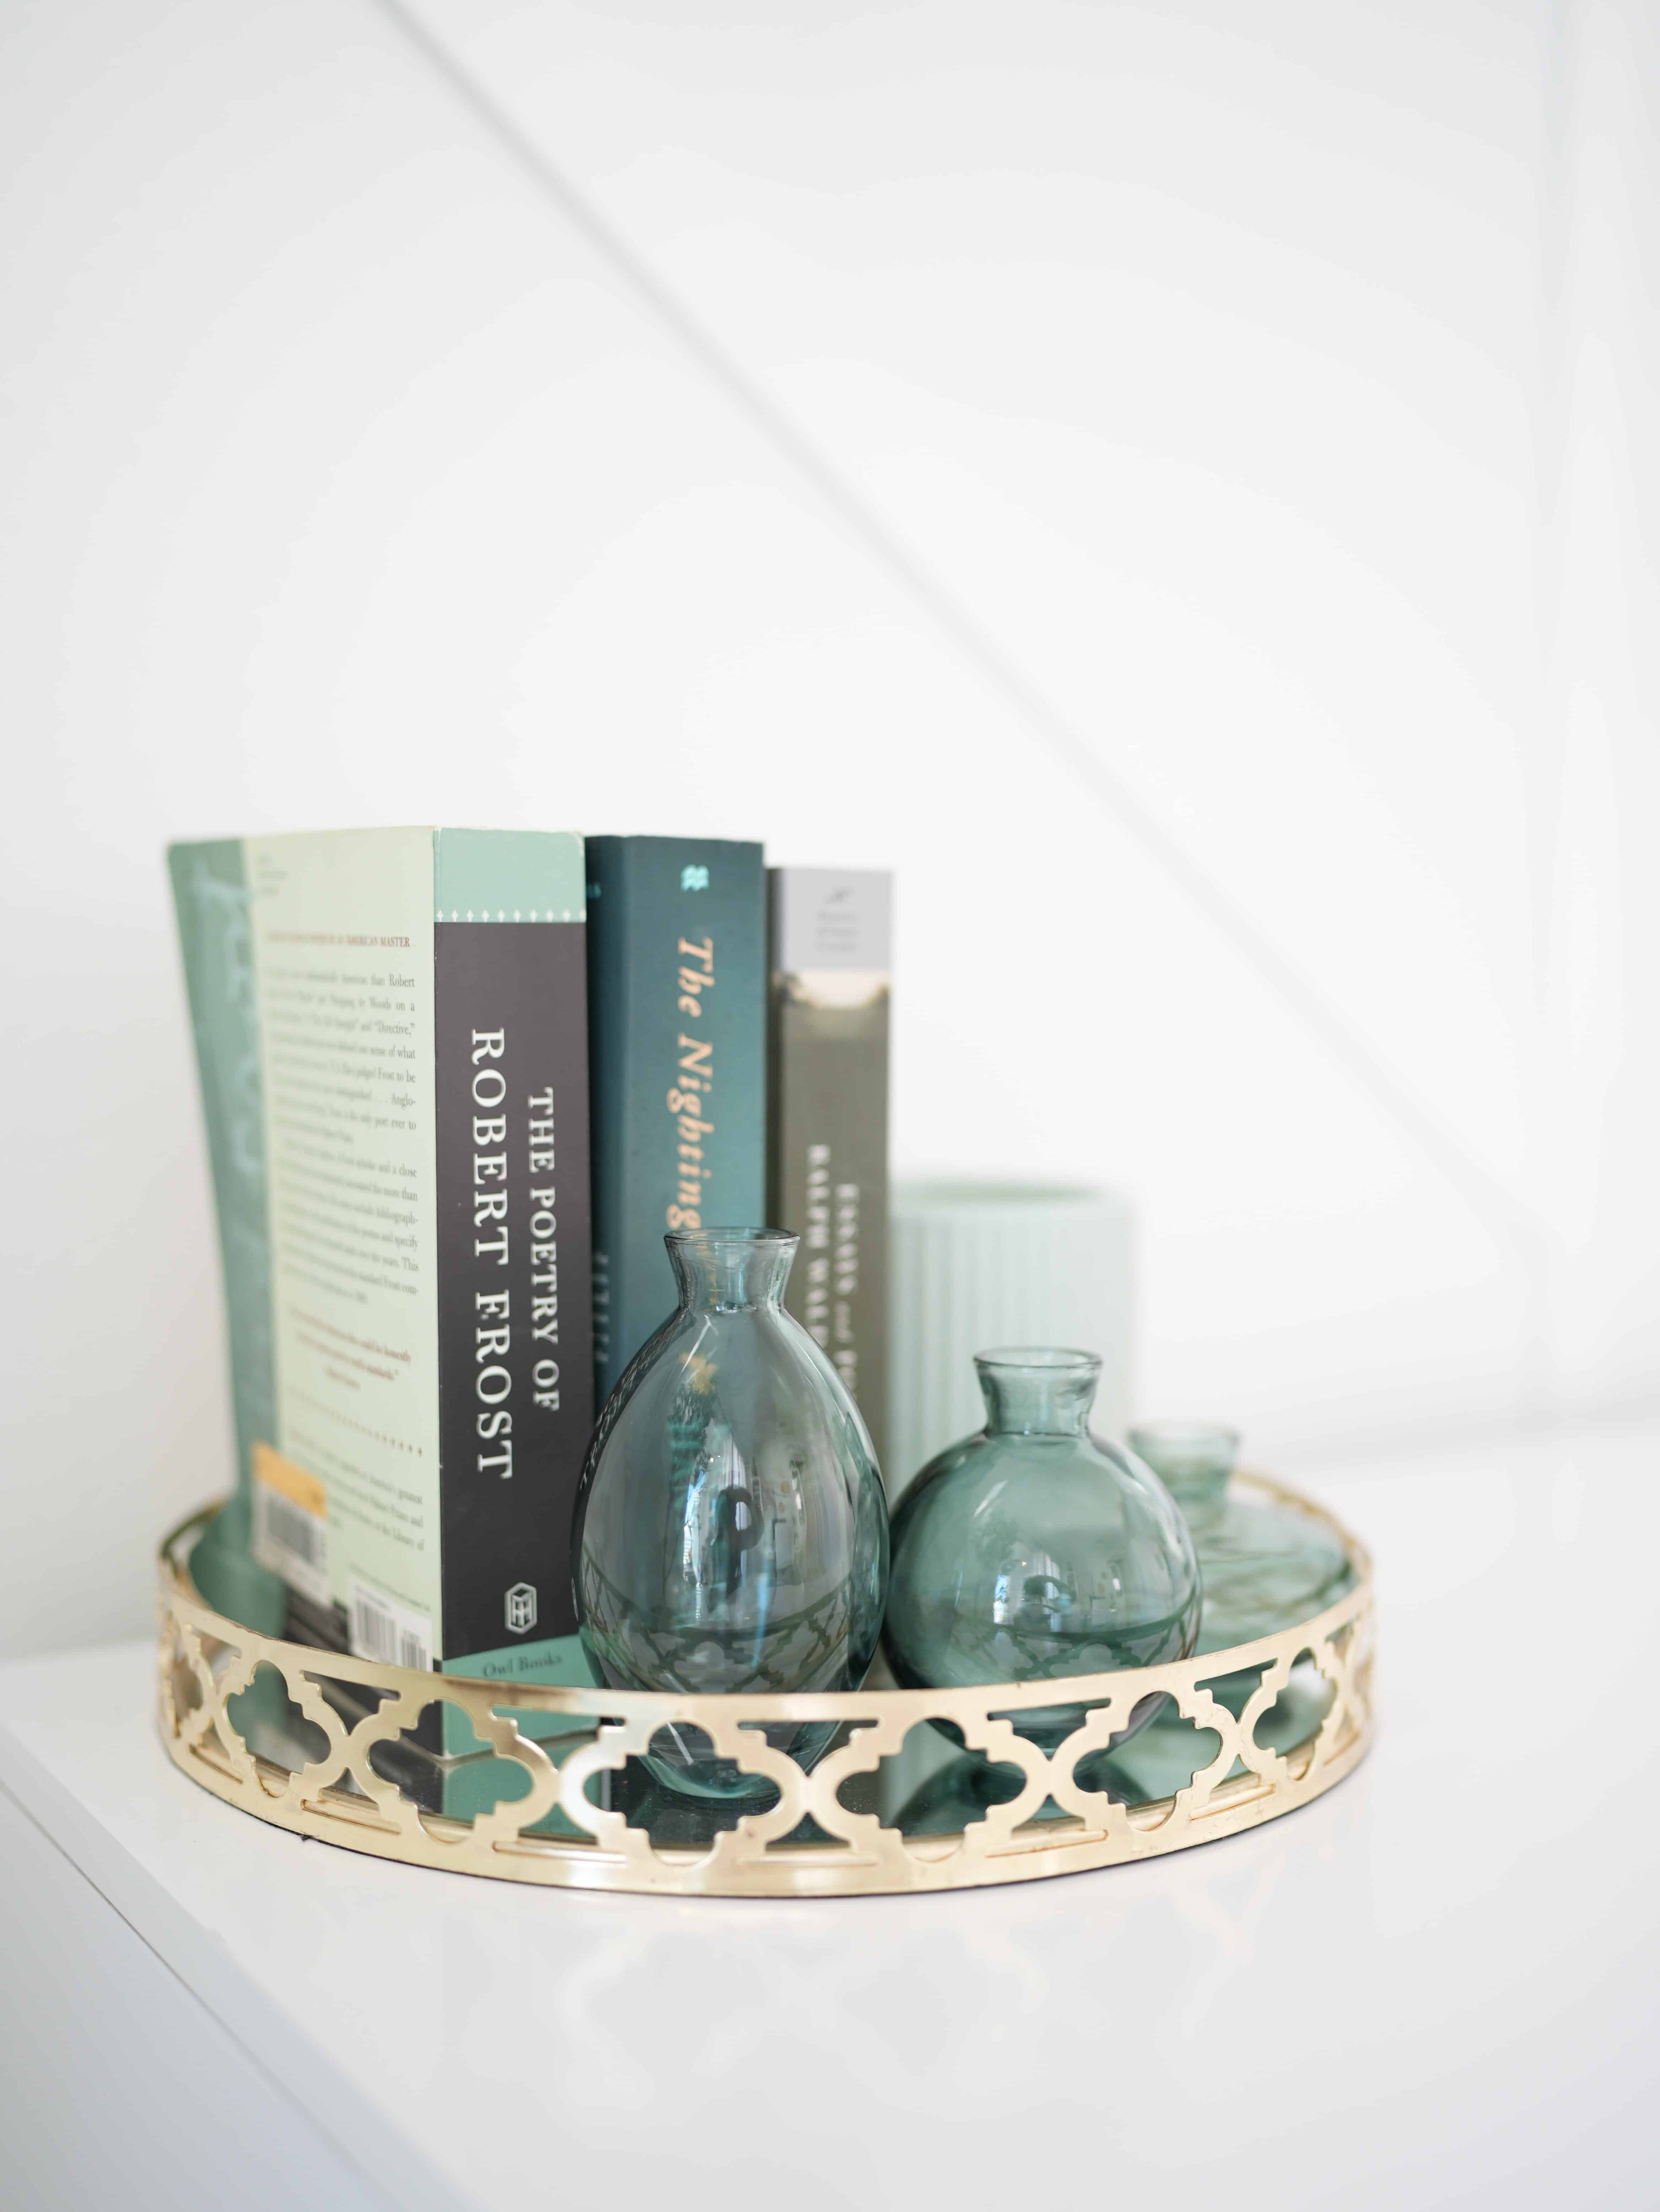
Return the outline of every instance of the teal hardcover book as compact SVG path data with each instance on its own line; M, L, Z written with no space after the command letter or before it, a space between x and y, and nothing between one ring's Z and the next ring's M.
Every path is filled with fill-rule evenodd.
M766 1200L766 913L763 852L759 843L643 836L588 839L588 933L597 1402L602 1404L633 1355L676 1308L676 1289L663 1238L676 1229L762 1222Z

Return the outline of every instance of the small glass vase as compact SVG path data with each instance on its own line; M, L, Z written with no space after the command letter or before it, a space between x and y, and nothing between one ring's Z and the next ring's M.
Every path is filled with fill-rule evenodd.
M819 1346L780 1304L798 1239L779 1230L716 1227L665 1237L681 1304L621 1375L600 1417L579 1487L573 1536L576 1606L582 1643L597 1683L613 1688L697 1694L850 1690L860 1686L875 1651L888 1579L888 1531L885 1497L869 1438L853 1402ZM645 1765L669 1789L706 1798L742 1800L772 1796L774 1785L716 1754L702 1730L677 1727L658 1732ZM809 1768L836 1733L830 1723L764 1729L766 1742Z
M1169 1495L1148 1469L1087 1429L1100 1364L1093 1354L1064 1349L1011 1349L983 1353L974 1361L989 1416L985 1430L947 1449L919 1474L898 1510L884 1642L896 1678L906 1687L955 1687L990 1681L1037 1681L1147 1666L1188 1656L1200 1626L1200 1577L1187 1528ZM1049 1752L1081 1723L1088 1709L1081 1704L1011 1714L1015 1726ZM1152 1698L1129 1721L1139 1728L1163 1700Z
M1350 1564L1341 1543L1319 1521L1293 1508L1235 1495L1229 1490L1241 1443L1238 1431L1217 1424L1162 1422L1135 1425L1128 1433L1133 1450L1157 1474L1178 1503L1192 1534L1203 1583L1203 1611L1197 1650L1201 1654L1232 1648L1311 1619L1340 1597L1354 1579Z

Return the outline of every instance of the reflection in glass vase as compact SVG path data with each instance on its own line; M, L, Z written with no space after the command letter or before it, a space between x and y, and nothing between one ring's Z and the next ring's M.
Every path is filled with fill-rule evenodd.
M629 1364L601 1415L579 1489L573 1543L579 1632L596 1680L609 1687L696 1694L847 1690L860 1686L875 1650L888 1577L888 1525L884 1495L868 1434L845 1388L815 1341L779 1304L798 1240L783 1231L743 1228L680 1232L665 1239L681 1294L679 1309ZM662 1784L697 1796L770 1800L775 1786L715 1753L700 1730L660 1730L645 1764ZM834 1724L765 1729L766 1741L809 1767L834 1735Z

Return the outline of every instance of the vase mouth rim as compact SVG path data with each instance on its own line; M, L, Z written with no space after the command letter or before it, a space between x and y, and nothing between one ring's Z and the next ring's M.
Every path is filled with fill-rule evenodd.
M897 1183L893 1190L896 1203L930 1209L936 1207L1031 1207L1045 1205L1114 1206L1112 1194L1100 1188L1078 1183L1036 1182L988 1177L960 1181L927 1179Z
M799 1243L798 1233L779 1228L742 1224L676 1230L665 1233L664 1243L669 1246L693 1249L706 1249L712 1245L738 1243L776 1248Z
M1243 1441L1241 1431L1228 1422L1201 1419L1189 1418L1136 1422L1127 1431L1133 1444L1140 1437L1161 1449L1187 1453L1206 1446L1221 1447L1237 1453Z
M1078 1377L1099 1374L1102 1364L1100 1355L1071 1346L997 1346L974 1354L975 1366L981 1370L1006 1370Z

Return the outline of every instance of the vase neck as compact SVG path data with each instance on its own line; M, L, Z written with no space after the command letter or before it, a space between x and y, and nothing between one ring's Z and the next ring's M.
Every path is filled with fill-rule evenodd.
M1160 1477L1185 1510L1217 1505L1224 1499L1237 1460L1241 1439L1239 1431L1219 1424L1191 1422L1160 1422L1133 1425L1128 1433L1131 1448Z
M766 1228L718 1227L668 1234L664 1240L678 1285L682 1310L700 1312L779 1307L799 1241L794 1234Z
M974 1364L987 1409L989 1431L1036 1436L1078 1436L1087 1433L1087 1419L1099 1381L1101 1361L1094 1354L1065 1349L1023 1347L978 1354Z

